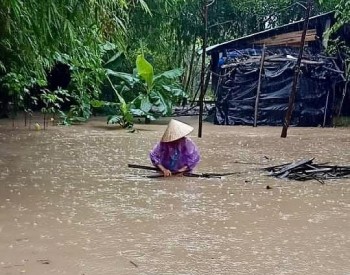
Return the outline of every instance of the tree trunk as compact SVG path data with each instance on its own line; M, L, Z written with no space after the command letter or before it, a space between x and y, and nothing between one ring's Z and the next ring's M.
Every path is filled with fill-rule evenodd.
M193 43L191 54L191 58L190 63L188 70L188 75L185 87L185 92L188 93L190 82L191 84L191 80L193 71L193 67L196 54L195 48L195 44L196 36L195 37Z

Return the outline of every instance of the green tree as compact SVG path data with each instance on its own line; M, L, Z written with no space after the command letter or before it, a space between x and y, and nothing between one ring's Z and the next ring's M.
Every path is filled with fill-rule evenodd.
M72 76L72 82L68 90L74 104L72 114L87 118L90 114L90 102L100 91L105 78L104 68L107 62L112 70L128 72L133 69L135 60L140 53L140 48L144 49L144 55L156 69L155 74L176 68L184 68L182 83L188 91L192 85L193 80L198 78L198 51L201 46L201 38L204 32L202 8L204 2L209 4L208 45L219 43L262 30L268 27L273 27L301 19L304 15L303 2L291 0L254 0L244 1L222 0L66 0L59 1L49 0L2 0L0 4L0 87L9 87L7 74L18 76L19 82L23 87L15 90L22 91L34 84L45 86L47 72L58 62L69 65ZM338 24L348 21L348 5L346 0L322 0L314 4L313 15L332 10L338 5Z
M16 74L21 81L22 87L17 89L21 94L25 88L29 88L37 83L40 87L46 86L46 75L57 62L69 65L72 76L72 84L69 91L79 107L86 106L89 99L98 93L105 78L103 67L103 57L110 51L122 51L126 48L125 43L126 31L125 24L128 20L127 8L130 3L126 0L66 0L58 1L50 0L46 1L42 0L2 0L0 6L0 87L8 86L6 74ZM144 1L132 1L144 9L148 8ZM86 110L81 115L88 115L90 111Z

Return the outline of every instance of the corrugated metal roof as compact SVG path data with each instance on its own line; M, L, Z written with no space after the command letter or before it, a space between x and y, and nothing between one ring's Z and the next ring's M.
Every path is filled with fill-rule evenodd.
M288 28L296 27L301 24L303 24L304 20L300 20L295 22L290 23L274 28L266 30L252 34L232 40L228 41L208 47L207 46L206 51L208 54L226 49L240 43L244 43L257 37L268 37L269 35L270 34L283 33L284 30ZM334 11L333 11L319 15L311 17L310 16L309 23L309 27L313 21L317 21L319 19L323 17L333 17Z

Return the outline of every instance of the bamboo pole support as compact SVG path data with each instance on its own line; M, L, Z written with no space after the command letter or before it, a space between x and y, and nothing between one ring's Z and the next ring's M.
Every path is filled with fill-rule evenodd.
M345 83L345 85L343 91L341 100L337 116L338 118L340 117L344 102L347 92L348 86L349 81L347 80Z
M306 14L303 26L303 31L301 39L301 44L299 54L295 68L294 76L291 93L290 94L288 107L284 122L283 121L283 126L281 134L281 138L286 138L287 136L288 127L289 127L293 110L294 109L295 101L297 90L297 86L300 73L300 68L301 60L303 55L305 40L306 33L308 28L309 19L311 11L312 5L312 0L308 0L307 8L306 10Z
M329 98L330 90L328 90L327 94L326 101L324 109L324 116L323 123L322 127L325 127L326 124L327 110L329 102Z
M265 57L265 43L263 46L261 60L260 68L259 73L258 84L256 97L255 104L254 121L254 127L257 127L258 111L259 100L260 96L261 86L262 75L264 63Z
M201 88L199 100L200 107L199 114L199 118L198 137L200 138L202 137L202 133L203 115L203 111L204 107L203 104L205 92L205 80L204 82L205 75L205 71L206 51L207 38L208 26L208 5L206 0L204 0L204 4L203 11L204 11L203 16L204 30L203 37L202 54L201 75L201 83L200 81Z
M345 70L341 75L342 78L345 84L343 90L342 96L339 108L337 115L337 118L339 118L341 114L343 104L347 91L347 89L349 81L348 78L350 77L346 75L346 67ZM332 60L333 63L338 71L341 71L335 60Z

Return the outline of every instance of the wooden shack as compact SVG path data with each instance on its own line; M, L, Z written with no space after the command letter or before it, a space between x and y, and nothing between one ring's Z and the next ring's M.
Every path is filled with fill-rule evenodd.
M294 74L294 69L299 51L303 26L303 21L299 21L215 45L207 48L207 52L211 57L212 86L216 99L215 117L214 123L224 125L252 125L256 123L260 125L282 125L287 108ZM305 42L305 49L302 61L301 74L298 87L298 92L291 124L299 126L321 126L331 125L333 116L341 99L341 93L337 87L343 80L342 73L337 64L336 59L325 55L323 52L328 43L328 37L324 34L334 22L334 13L331 12L312 17L309 22ZM260 95L256 101L258 90Z

